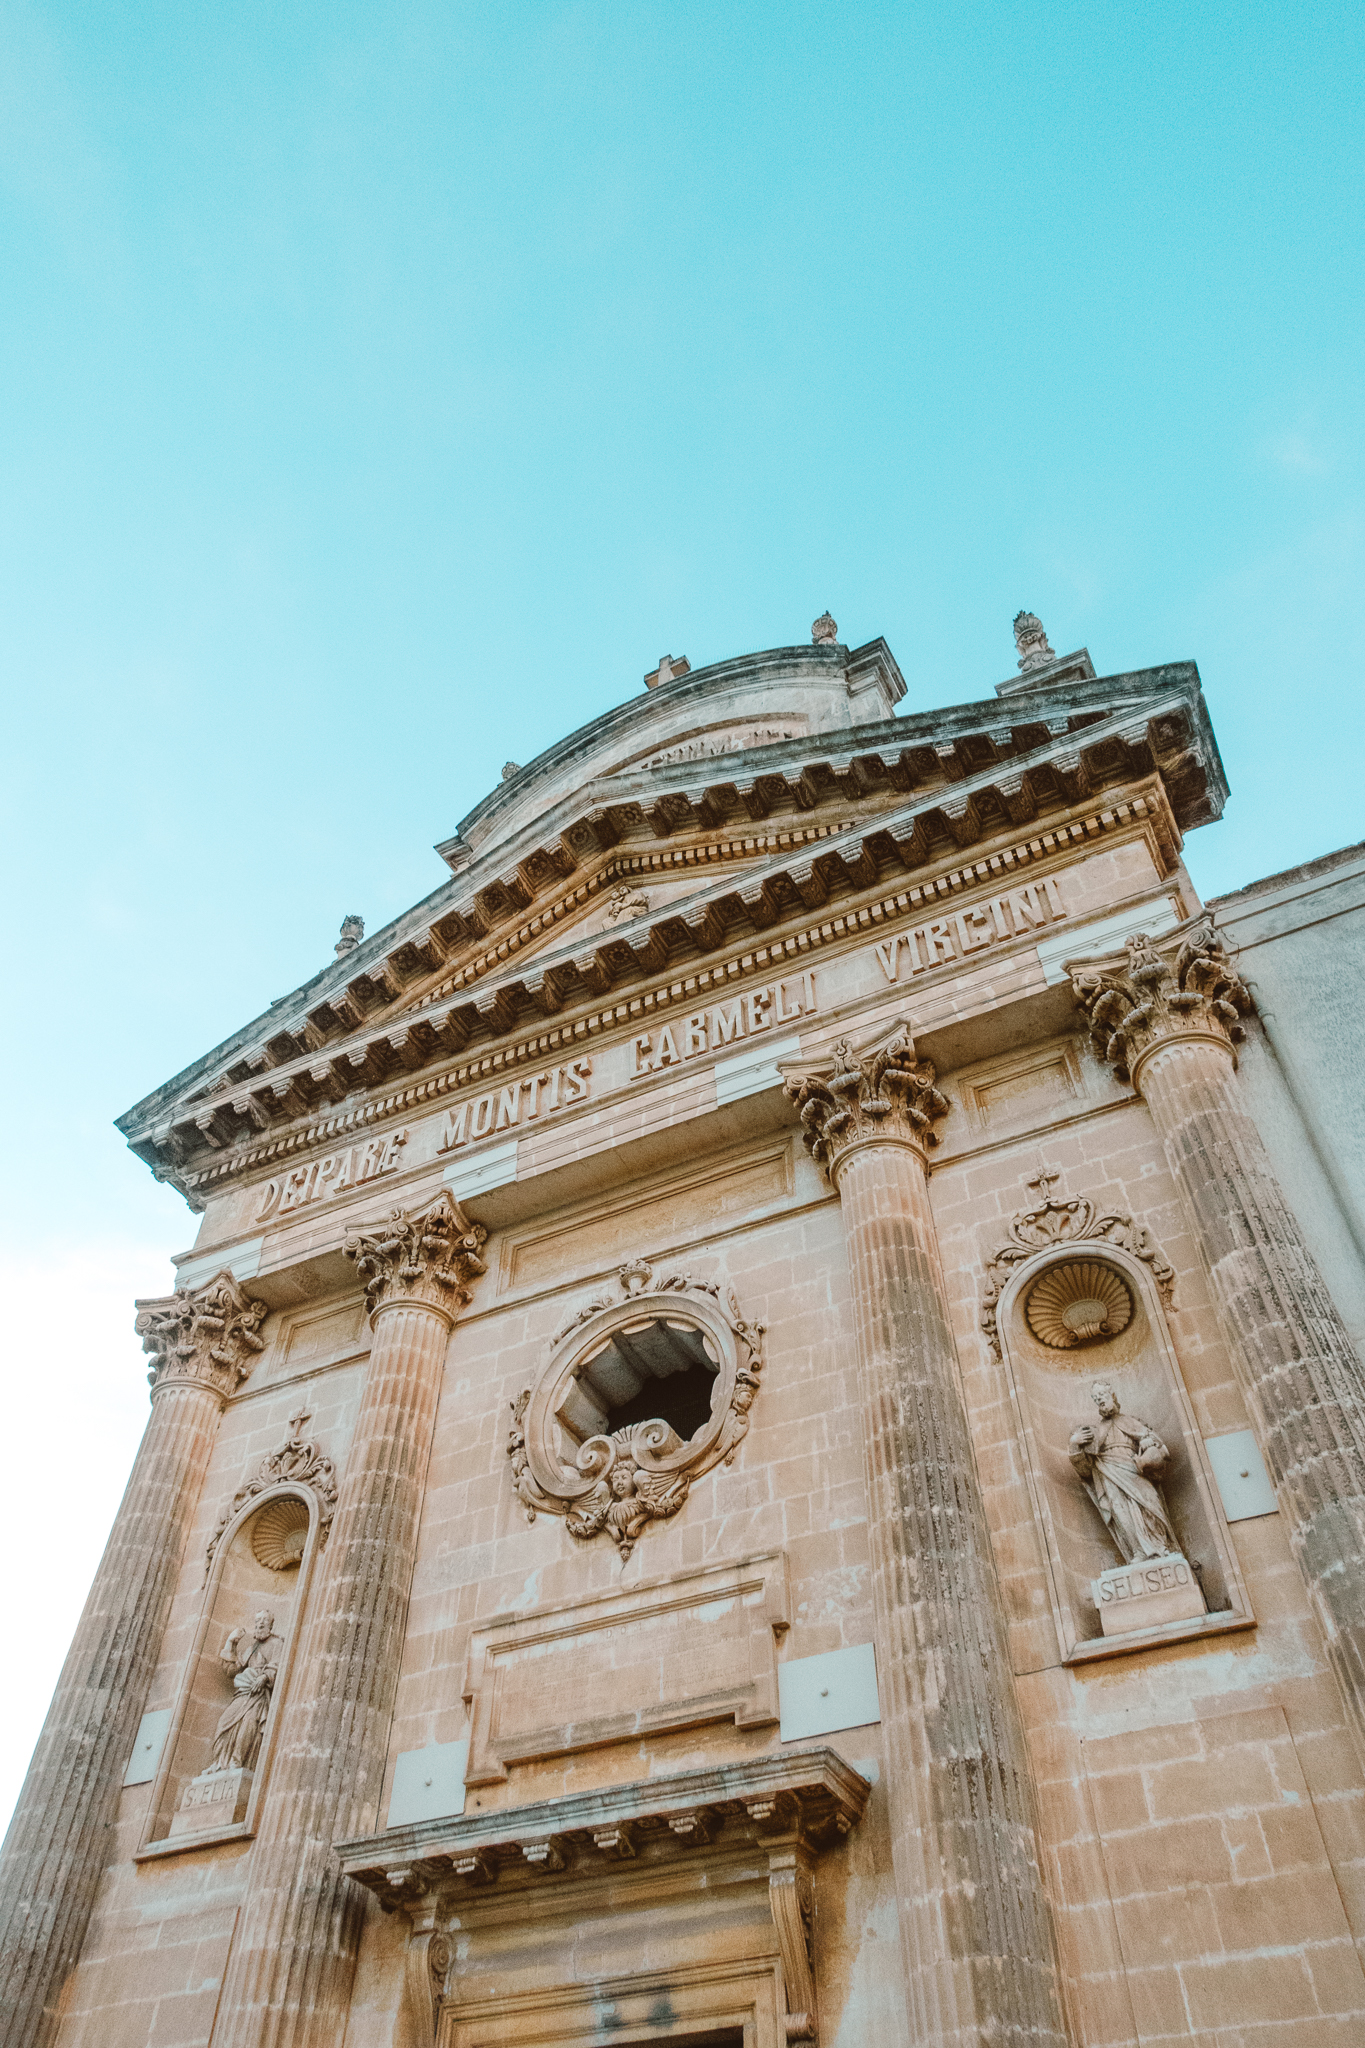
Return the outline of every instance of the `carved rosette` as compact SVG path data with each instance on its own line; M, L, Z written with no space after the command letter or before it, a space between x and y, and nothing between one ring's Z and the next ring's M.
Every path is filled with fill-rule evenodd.
M434 1309L451 1319L472 1299L469 1283L486 1271L480 1253L488 1235L483 1226L468 1220L450 1193L444 1190L426 1211L413 1213L396 1208L385 1226L348 1236L342 1248L365 1284L367 1309L372 1320L381 1309L400 1304L414 1304Z
M335 1512L338 1491L334 1463L322 1453L316 1443L293 1432L282 1447L263 1458L255 1474L240 1487L222 1511L206 1548L205 1569L209 1570L223 1534L247 1502L271 1488L284 1485L306 1488L317 1501L320 1542L325 1542Z
M749 1427L749 1412L761 1382L764 1324L744 1320L732 1290L682 1273L656 1278L651 1265L637 1260L618 1268L615 1289L586 1303L557 1333L541 1377L513 1402L508 1448L514 1486L531 1522L543 1511L564 1518L570 1534L584 1542L606 1532L625 1562L650 1521L670 1518L684 1506L694 1481L721 1462L731 1463ZM592 1412L593 1392L582 1383L617 1335L625 1339L657 1324L697 1337L717 1377L708 1421L685 1441L660 1417L584 1436L582 1417ZM564 1445L574 1437L581 1439L571 1463Z
M226 1398L247 1378L264 1343L258 1333L269 1311L266 1303L248 1298L231 1273L225 1270L202 1288L177 1291L170 1296L136 1301L135 1329L153 1362L147 1375L154 1395L171 1385L198 1384Z
M799 1109L805 1144L830 1180L835 1184L844 1158L861 1144L907 1144L923 1157L938 1142L935 1123L947 1114L950 1104L936 1087L933 1063L918 1059L909 1022L901 1021L890 1037L859 1053L846 1038L834 1046L833 1060L814 1068L790 1071L784 1091Z
M1205 917L1156 942L1143 933L1126 941L1126 958L1071 965L1073 996L1089 1020L1094 1051L1124 1079L1136 1084L1140 1068L1150 1054L1174 1038L1192 1036L1219 1042L1231 1051L1246 1036L1240 1019L1253 1009L1251 997L1227 955L1222 939Z
M1112 1244L1146 1262L1168 1302L1174 1285L1175 1271L1145 1227L1128 1214L1101 1211L1088 1197L1053 1194L1053 1185L1061 1178L1057 1171L1045 1168L1025 1184L1040 1196L1038 1205L1017 1213L1008 1227L1008 1238L995 1249L986 1265L987 1283L982 1300L980 1325L996 1357L1002 1356L996 1318L1000 1297L1016 1270L1041 1252L1090 1244Z

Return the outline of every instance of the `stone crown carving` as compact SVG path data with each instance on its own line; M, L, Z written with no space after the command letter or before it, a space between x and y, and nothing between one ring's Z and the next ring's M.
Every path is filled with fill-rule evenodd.
M1130 1080L1147 1053L1173 1037L1192 1032L1221 1039L1232 1047L1245 1037L1240 1018L1252 1010L1252 1001L1211 921L1204 918L1156 942L1143 933L1127 940L1127 957L1072 966L1072 995L1089 1020L1094 1051L1125 1080Z
M670 1518L685 1505L693 1482L722 1461L730 1463L749 1427L749 1410L761 1383L764 1324L745 1321L732 1291L683 1273L656 1278L649 1263L637 1259L618 1269L613 1290L588 1302L558 1331L540 1378L513 1402L508 1448L514 1486L531 1522L541 1511L563 1517L571 1535L584 1542L605 1531L626 1561L649 1521ZM673 1330L697 1333L716 1375L708 1421L684 1442L663 1419L653 1418L609 1431L591 1429L591 1418L606 1419L586 1375L617 1335L627 1339L660 1323Z
M135 1330L142 1339L143 1349L154 1361L147 1375L154 1392L169 1384L200 1383L227 1397L246 1379L265 1344L258 1333L269 1311L266 1303L248 1298L227 1269L200 1289L178 1290L170 1296L137 1300Z
M1174 1270L1147 1230L1130 1215L1102 1211L1087 1197L1052 1193L1061 1174L1046 1167L1025 1184L1040 1196L1036 1206L1017 1213L1009 1225L1007 1239L995 1249L987 1263L987 1283L981 1307L981 1327L997 1358L1002 1354L996 1315L1000 1298L1013 1273L1042 1251L1107 1243L1125 1250L1148 1265L1164 1295L1169 1299L1174 1283ZM1118 1301L1105 1301L1106 1315L1093 1331L1084 1323L1070 1327L1058 1320L1058 1327L1076 1344L1090 1336L1114 1334L1128 1323L1132 1302L1124 1287L1125 1309L1120 1309ZM1069 1345L1038 1330L1044 1341L1063 1349ZM1088 1290L1093 1297L1099 1290L1097 1283Z
M784 1091L799 1109L805 1144L827 1176L833 1180L844 1155L860 1142L897 1140L910 1143L923 1154L938 1142L934 1124L948 1112L949 1102L936 1087L933 1063L918 1059L909 1022L901 1022L889 1037L858 1053L847 1038L835 1043L832 1062L789 1074Z
M334 1463L319 1450L317 1443L302 1436L302 1426L310 1418L304 1409L291 1419L291 1434L283 1445L263 1458L256 1472L240 1487L222 1511L206 1549L205 1569L207 1574L224 1533L246 1503L269 1489L286 1484L307 1489L317 1501L320 1541L325 1541L335 1512L338 1491ZM278 1569L299 1559L282 1552ZM274 1563L258 1546L257 1553L263 1563Z
M401 1302L430 1306L452 1316L472 1298L469 1283L486 1271L481 1252L488 1233L482 1225L469 1221L448 1191L443 1191L425 1211L409 1212L396 1207L386 1225L348 1236L342 1248L365 1285L366 1305L371 1318L383 1307Z

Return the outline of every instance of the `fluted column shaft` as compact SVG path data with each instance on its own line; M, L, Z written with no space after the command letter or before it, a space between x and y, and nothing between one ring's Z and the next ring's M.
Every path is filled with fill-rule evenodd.
M895 1875L910 1969L911 2009L916 2043L1039 2043L1063 2041L1051 1920L1039 1869L1034 1795L1012 1676L1006 1628L960 1388L923 1159L908 1146L872 1143L852 1151L837 1171L852 1279L860 1394L870 1486L870 1544Z
M1288 1526L1292 1544L1361 1748L1365 1754L1365 1379L1352 1342L1279 1184L1255 1125L1238 1098L1231 1047L1209 1036L1175 1037L1148 1053L1134 1077L1162 1139L1165 1154L1198 1238L1252 1417Z
M948 1110L929 1063L918 1060L907 1024L881 1044L857 1053L846 1039L821 1068L788 1071L787 1093L799 1106L808 1145L839 1191L846 1230L869 1489L869 1538L894 1871L906 1961L912 2037L918 2048L1057 2048L1065 2041L1051 1913L1039 1868L1035 1798L1014 1683L1003 1607L971 1444L928 1193L927 1148L936 1142L933 1126Z
M1235 1051L1253 1002L1219 933L1206 914L1157 941L1141 934L1127 939L1125 954L1070 966L1074 998L1089 1017L1094 1051L1135 1087L1148 1106L1201 1251L1250 1412L1361 1754L1365 1758L1365 1373L1327 1286L1279 1184L1255 1125L1238 1098Z
M117 1811L121 1783L160 1650L170 1604L227 1394L246 1371L266 1309L246 1300L228 1274L203 1289L139 1304L138 1329L154 1358L152 1410L131 1475L64 1666L0 1858L0 2003L6 2048L38 2048L52 2036L64 1985L79 1959Z
M333 1850L334 1840L374 1832L378 1814L432 1439L450 1330L465 1293L447 1272L442 1300L431 1280L430 1261L450 1255L448 1219L479 1243L447 1197L424 1217L398 1219L387 1247L361 1239L360 1271L371 1274L374 1335L368 1374L327 1551L317 1608L307 1628L303 1669L284 1716L252 1856L247 1894L231 1952L212 2040L217 2048L332 2048L344 2034L365 1902L365 1893L342 1874ZM483 1268L469 1253L454 1262L464 1272Z

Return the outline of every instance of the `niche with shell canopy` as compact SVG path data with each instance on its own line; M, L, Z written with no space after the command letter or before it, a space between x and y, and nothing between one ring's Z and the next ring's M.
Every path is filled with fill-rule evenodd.
M328 1531L337 1496L332 1462L300 1434L302 1415L286 1445L268 1456L224 1507L209 1544L200 1614L146 1813L138 1859L181 1853L253 1834L305 1613L317 1552ZM257 1626L261 1616L269 1616L268 1631Z
M1175 1275L1145 1230L1130 1217L1102 1213L1084 1197L1051 1196L1043 1175L1039 1207L1018 1215L990 1263L981 1321L1011 1383L1021 1427L1026 1478L1044 1551L1051 1603L1064 1661L1073 1662L1252 1624L1250 1605L1165 1317ZM1122 1418L1141 1423L1170 1455L1152 1471L1171 1537L1164 1554L1184 1557L1195 1575L1207 1612L1122 1633L1105 1633L1098 1601L1104 1591L1103 1577L1126 1563L1123 1529L1106 1523L1104 1506L1086 1488L1095 1478L1071 1456L1077 1430L1103 1428L1103 1412L1092 1395L1097 1383L1111 1388Z

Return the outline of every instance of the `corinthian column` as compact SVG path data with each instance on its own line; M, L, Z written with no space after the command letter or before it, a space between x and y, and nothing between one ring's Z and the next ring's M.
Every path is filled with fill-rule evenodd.
M808 1145L840 1194L847 1237L869 1489L870 1545L895 1879L907 1965L913 2040L918 2044L993 2044L993 2048L1042 2048L1064 2042L1051 1918L1038 1866L1034 1796L1011 1670L1003 1612L963 1404L927 1187L927 1151L947 1104L904 1026L882 1047L856 1056L846 1041L836 1046L833 1067L789 1079L786 1090L799 1107Z
M385 1766L432 1436L450 1330L470 1295L467 1283L485 1270L479 1252L486 1235L444 1192L424 1214L395 1213L384 1229L348 1240L345 1249L365 1283L374 1336L370 1364L327 1553L316 1613L307 1622L307 1661L285 1712L212 2042L218 2048L334 2048L344 2033L366 1894L342 1874L332 1849L334 1840L374 1832Z
M1287 1521L1291 1542L1360 1746L1365 1755L1365 1379L1353 1345L1235 1086L1236 1047L1251 1000L1210 922L1201 919L1153 945L1145 935L1130 940L1124 957L1072 966L1074 994L1090 1020L1094 1047L1146 1100L1201 1249L1253 1423Z
M257 1332L268 1311L264 1303L248 1300L229 1272L203 1288L137 1304L136 1328L153 1360L151 1413L126 1491L64 1666L0 1859L0 2005L8 2048L35 2048L50 2037L63 1987L79 1956L116 1813L120 1787L160 1648L168 1611L223 1406L264 1346Z

